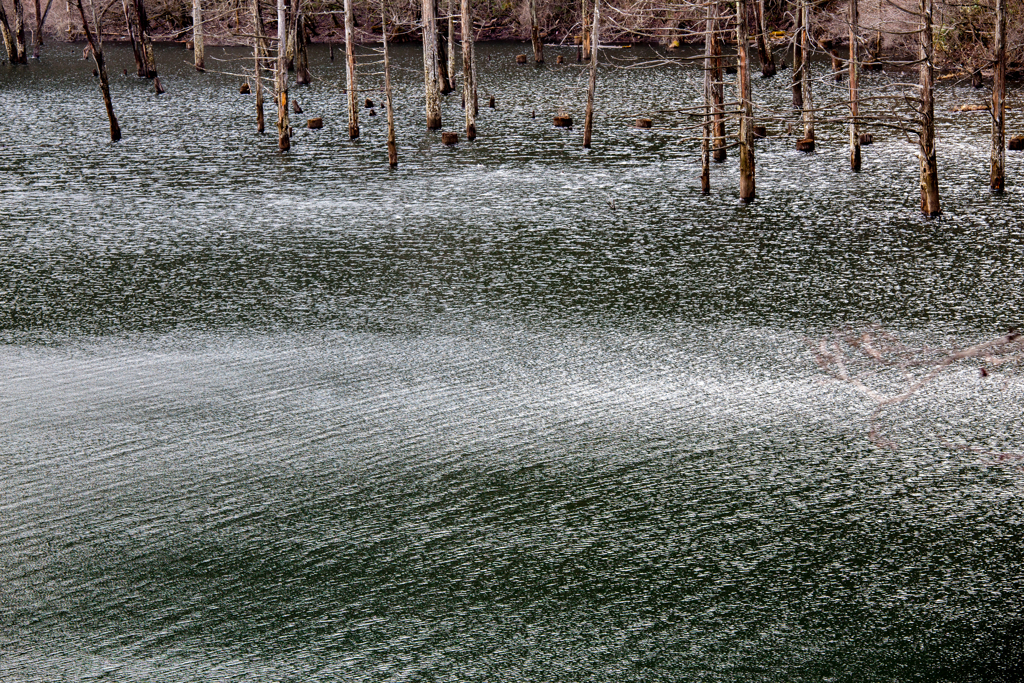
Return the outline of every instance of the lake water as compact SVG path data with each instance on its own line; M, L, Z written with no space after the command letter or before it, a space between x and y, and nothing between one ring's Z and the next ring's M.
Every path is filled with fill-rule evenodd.
M256 136L253 97L237 93L245 50L209 48L207 74L195 74L181 48L156 49L165 96L132 76L130 51L108 45L113 97L125 139L111 145L96 82L78 46L48 45L41 64L0 69L0 679L7 681L1010 681L1024 672L1024 491L1019 467L941 445L948 441L997 450L1023 450L1020 377L983 381L973 369L955 370L885 418L899 450L878 449L866 437L871 406L849 389L824 382L808 348L814 339L842 325L871 322L925 343L963 346L1021 324L1024 307L1024 157L1009 154L1006 196L988 194L988 118L949 110L985 96L945 82L938 94L941 219L920 218L915 147L893 132L877 128L859 176L848 171L844 127L820 123L818 154L799 155L785 135L758 141L758 202L739 204L735 155L712 169L713 194L701 197L699 149L678 109L696 104L701 74L689 67L601 70L593 150L582 150L582 129L555 129L550 117L562 111L582 120L586 78L571 49L548 48L545 68L515 66L516 44L479 44L481 108L478 141L449 148L423 129L419 46L394 47L400 167L387 168L384 116L362 113L359 141L347 140L343 61L314 48L312 87L291 90L308 117L323 116L324 130L297 129L291 153L279 154L274 133ZM773 81L753 80L758 103L778 109L788 100L784 73ZM378 102L381 77L364 48L360 95ZM458 95L444 103L445 130L462 130ZM646 49L607 51L624 65L654 54ZM906 75L868 74L866 84L883 91ZM818 99L835 96L822 63ZM1024 117L1013 107L1007 131L1019 133ZM640 115L655 119L653 131L631 128Z

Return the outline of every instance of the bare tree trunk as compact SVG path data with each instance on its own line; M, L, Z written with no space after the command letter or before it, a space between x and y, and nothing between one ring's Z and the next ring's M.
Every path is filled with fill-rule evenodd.
M1000 194L1004 193L1005 175L1005 117L1006 73L1007 65L1005 0L995 0L995 27L994 54L995 60L993 80L992 111L992 124L990 188L993 193Z
M278 130L279 149L286 152L290 147L290 126L288 110L288 74L286 53L288 34L286 0L277 0L278 51L276 81L276 96L278 108L277 126Z
M769 78L774 76L777 72L773 57L771 41L767 29L767 25L765 15L764 0L757 0L754 4L758 24L757 29L757 42L763 78Z
M148 72L146 66L144 52L142 47L140 23L136 11L134 0L122 0L122 5L125 17L128 35L131 43L136 66L136 72L139 77L146 77Z
M139 20L140 42L145 65L146 72L144 76L151 79L156 78L157 74L147 14L142 0L134 0L136 12Z
M725 127L724 92L721 36L720 35L720 5L719 0L710 0L713 16L713 29L711 33L711 95L713 110L713 146L712 157L715 162L723 162L727 157L727 151L725 145L726 132Z
M438 78L438 57L436 27L436 7L435 0L422 0L422 33L425 85L426 125L429 130L440 129L442 125L440 105L440 96Z
M456 87L456 77L457 71L455 49L455 20L453 4L453 0L447 0L447 13L448 17L447 30L447 61L450 84L454 90Z
M463 77L463 93L466 121L466 133L467 139L472 140L476 137L475 119L478 112L477 103L477 93L475 79L474 48L473 25L470 0L461 0L461 13L460 24L462 39Z
M589 16L588 9L588 0L581 0L581 33L582 55L588 60L591 52L591 40Z
M802 57L801 69L802 107L802 117L804 128L804 140L815 140L814 119L813 90L810 76L809 25L809 5L808 0L801 0L801 33L800 37Z
M593 20L591 38L590 68L583 144L584 148L590 148L592 135L594 102L596 86L599 37L599 6L600 0L594 0Z
M440 18L438 19L437 42L437 50L438 78L440 93L446 95L454 91L454 87L448 69L447 59L448 47L446 27Z
M306 12L302 0L298 0L296 15L293 22L295 52L294 67L297 85L310 85L312 78L308 66L308 54L309 36Z
M92 34L81 0L76 0L77 6L82 22L83 30L90 46L95 64L100 76L100 87L109 121L111 142L115 142L121 139L121 133L117 119L113 110L104 58L102 51L102 44L100 39ZM92 9L95 18L95 8L93 4Z
M537 0L528 0L529 4L529 9L531 21L531 37L534 54L535 64L539 65L544 62L543 53L543 48L540 36L540 29L538 20L537 5Z
M21 0L14 0L14 29L13 31L15 54L10 60L12 63L23 64L27 64L27 54L24 23L24 10Z
M203 38L204 38L201 0L192 0L193 18L193 35L194 57L194 63L196 71L204 71L204 47Z
M43 36L45 23L52 5L53 0L48 0L46 6L41 15L39 13L39 0L36 0L36 29L34 35L33 59L40 59L41 48L43 45Z
M385 8L382 1L382 28L383 50L385 85L385 102L388 128L387 143L389 165L392 169L398 166L398 160L394 119L393 101L392 96L390 63L387 36L387 24Z
M295 55L295 39L296 35L295 28L295 23L298 12L298 6L299 0L290 0L290 2L286 2L286 13L287 31L285 49L286 67L288 71L294 71Z
M794 110L803 110L803 98L802 83L804 56L802 44L802 21L803 17L802 6L803 0L798 0L793 31L792 81L792 105Z
M352 0L344 0L346 53L347 96L348 106L349 130L350 139L359 138L358 109L357 94L358 96L356 64L354 50L355 43L354 34L354 20L352 4Z
M262 134L265 129L263 91L262 83L263 77L263 66L262 61L266 56L267 51L265 35L260 4L260 0L252 0L253 30L254 36L253 40L255 85L256 89L255 93L257 120L257 132Z
M737 0L737 87L739 98L739 137L740 159L740 199L747 204L755 199L755 168L753 130L753 116L750 80L750 68L747 41L747 0Z
M10 25L2 0L0 0L0 32L8 58L11 63L15 63L16 53L16 49L13 34L11 30Z
M858 0L849 0L849 56L850 108L851 113L850 128L850 164L853 171L861 171L861 148L858 115L859 117L859 26Z
M933 62L932 0L920 0L920 10L922 23L920 35L920 76L921 98L919 146L921 201L922 212L929 217L938 216L941 212L939 195L934 126L934 108L933 89L934 81Z
M710 170L712 115L712 52L713 34L716 30L713 4L709 2L706 9L703 97L704 101L704 124L702 130L702 153L701 192L706 195L710 193Z

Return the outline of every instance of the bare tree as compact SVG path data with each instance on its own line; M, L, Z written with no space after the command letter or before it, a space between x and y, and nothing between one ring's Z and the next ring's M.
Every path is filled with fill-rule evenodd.
M531 37L535 64L542 64L544 60L543 55L543 47L540 36L540 29L538 20L537 5L537 0L528 0L529 10L531 22Z
M1005 109L1007 60L1006 41L1006 21L1005 0L995 0L995 13L994 60L993 87L991 113L992 117L992 131L990 165L990 190L998 195L1004 193L1005 173Z
M850 122L849 126L850 158L851 170L856 171L861 171L861 154L860 135L858 118L859 114L859 69L858 65L859 55L859 23L858 0L849 0L849 58L848 62L850 97Z
M584 148L590 148L593 125L594 101L596 86L599 36L599 14L600 0L594 0L593 25L590 41L591 40L590 66L583 144Z
M8 58L11 63L17 63L17 48L6 11L2 0L0 0L0 32Z
M437 35L436 0L422 0L422 44L424 63L426 123L428 130L440 129L442 125L440 105L439 73Z
M288 75L286 51L287 50L288 32L285 0L278 0L277 6L278 47L276 81L276 97L278 108L278 116L277 121L279 150L284 151L290 150L290 126L288 108Z
M204 71L204 45L202 0L192 0L194 63L196 71Z
M75 0L81 18L82 24L100 79L100 87L109 123L111 141L115 142L121 139L121 131L113 109L104 57L102 50L102 42L98 33L95 38L91 29L81 0ZM96 24L96 17L94 0L90 0L90 6L93 16L93 23Z
M933 0L920 0L919 8L921 25L920 30L920 97L919 106L920 128L918 136L919 144L921 203L922 212L927 216L932 217L940 215L941 211L938 184L938 176L935 144L933 88L934 84L932 12Z
M346 74L349 129L350 140L359 138L357 78L354 48L355 43L354 32L354 20L352 4L352 0L344 0L344 16L346 49ZM386 33L382 24L382 31Z
M388 128L387 141L389 164L390 168L397 168L398 161L391 82L391 74L387 34L387 17L383 1L381 5L382 19L382 33L385 88L385 102Z
M747 40L749 33L747 25L747 0L737 0L736 20L737 52L737 86L739 102L740 188L740 198L742 202L749 203L755 199L755 168L753 126L753 114L750 79L750 67Z
M461 9L460 26L462 41L463 71L463 101L465 109L467 139L472 140L476 138L476 131L475 120L478 113L478 99L477 95L472 10L470 0L461 0Z
M44 25L51 8L53 0L48 0L45 9L41 9L41 5L40 0L34 0L35 6L35 28L33 34L33 52L32 56L35 60L40 58L40 51L43 44Z

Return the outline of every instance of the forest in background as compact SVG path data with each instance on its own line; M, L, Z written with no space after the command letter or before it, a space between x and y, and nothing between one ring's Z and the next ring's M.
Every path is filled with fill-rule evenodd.
M699 41L704 14L691 3L650 0L608 0L603 11L602 42L609 44L647 43L673 46ZM934 4L935 64L948 72L990 69L995 0L960 2L941 0ZM48 41L80 41L86 39L72 0L0 0L1 14L15 35L19 22L23 27L28 56L39 56ZM869 0L860 6L860 19L869 50L876 57L912 57L916 52L916 20L908 14L917 4L911 0ZM530 40L532 23L529 0L475 0L472 5L477 40ZM249 44L251 34L249 0L209 0L203 2L204 37L207 44ZM573 44L583 41L583 20L589 3L568 0L535 0L536 14L541 39L548 44ZM151 36L154 41L189 43L193 29L193 6L189 0L144 0ZM826 51L838 50L847 44L848 26L844 1L811 2L809 35ZM303 0L310 42L345 42L343 0ZM399 0L389 5L395 21L388 39L395 42L421 39L420 0ZM1014 2L1006 10L1009 77L1020 76L1024 60L1024 7ZM123 1L99 0L95 3L103 40L130 42ZM381 30L379 3L374 0L353 1L354 39L361 43L379 42ZM763 0L764 14L769 31L793 32L796 6L785 0ZM437 0L439 15L458 14L458 0ZM266 19L273 24L272 10Z

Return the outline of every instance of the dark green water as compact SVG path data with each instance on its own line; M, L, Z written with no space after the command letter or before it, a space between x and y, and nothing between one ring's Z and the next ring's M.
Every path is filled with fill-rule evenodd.
M347 141L342 64L313 53L314 86L292 90L308 117L324 116L323 131L297 130L292 153L279 155L273 135L256 136L252 97L237 94L238 76L193 73L184 50L157 51L165 95L156 98L139 79L116 76L112 88L125 139L111 146L96 85L79 47L56 45L29 68L0 67L0 676L0 680L223 681L1011 681L1024 669L1022 471L942 444L946 440L1000 450L1023 450L1020 378L983 382L974 370L955 371L885 419L901 449L880 450L867 441L868 404L845 388L822 383L807 341L838 326L867 320L930 343L968 344L1022 322L1024 159L1010 155L1006 197L988 195L986 118L946 113L939 127L943 218L919 218L914 147L880 130L859 176L846 171L845 130L822 124L817 155L799 155L785 136L758 142L758 202L737 203L735 160L713 168L714 194L700 197L697 143L685 139L686 117L657 113L695 103L699 74L674 67L601 73L594 149L581 150L582 132L549 125L561 109L581 120L585 72L574 64L516 68L517 45L480 45L481 95L496 95L498 107L481 110L478 142L448 148L422 130L421 61L411 45L396 48L400 168L387 169L383 117L362 116L360 141ZM755 82L759 103L778 107L788 99L781 82ZM938 94L941 111L982 95L947 86ZM213 48L207 62L231 73L244 52ZM377 66L363 66L365 96L379 101ZM445 130L461 130L459 101L444 105ZM130 67L130 52L110 46L111 72ZM872 74L868 84L882 89L901 77ZM630 127L641 114L656 119L652 132Z

